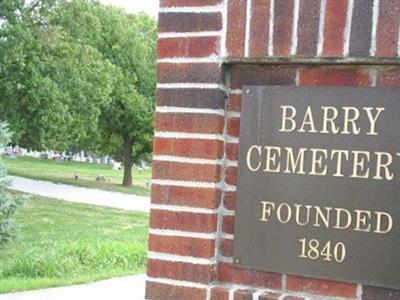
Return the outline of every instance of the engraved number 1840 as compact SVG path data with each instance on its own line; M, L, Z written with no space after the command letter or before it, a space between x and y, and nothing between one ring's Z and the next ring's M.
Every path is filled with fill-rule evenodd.
M323 245L316 239L309 240L305 239L299 239L301 246L301 252L298 257L313 260L322 259L325 261L335 261L338 263L344 262L346 255L346 250L345 245L341 242L334 244L330 241L329 241Z

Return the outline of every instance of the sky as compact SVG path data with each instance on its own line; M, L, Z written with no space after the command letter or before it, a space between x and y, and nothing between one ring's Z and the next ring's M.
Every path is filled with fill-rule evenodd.
M155 18L157 18L159 4L159 0L98 0L102 3L105 4L109 4L126 9L127 12L133 13L137 13L142 11L147 13Z

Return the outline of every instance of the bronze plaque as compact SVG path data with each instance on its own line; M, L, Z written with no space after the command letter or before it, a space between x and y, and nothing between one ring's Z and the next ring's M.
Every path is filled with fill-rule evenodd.
M249 86L243 88L243 94L240 131L240 149L238 167L237 205L235 218L234 261L236 265L247 268L343 281L360 282L364 284L395 288L400 287L400 88L312 87L295 87Z

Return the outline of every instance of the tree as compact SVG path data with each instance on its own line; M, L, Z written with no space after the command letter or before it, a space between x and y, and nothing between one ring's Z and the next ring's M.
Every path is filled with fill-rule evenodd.
M6 178L6 168L0 157L0 248L4 246L5 243L10 241L15 235L15 224L13 218L18 209L18 208L22 206L26 199L22 196L9 193L6 189L9 185L9 182ZM10 135L7 124L3 122L0 122L0 147L4 147L7 143L9 141Z
M41 149L66 150L71 144L78 145L84 144L97 130L99 117L103 106L109 103L116 70L96 49L71 38L61 27L55 26L50 23L50 17L58 3L54 1L44 1L30 2L9 0L1 3L7 8L0 11L0 17L3 21L0 32L0 116L8 121L14 132L13 140L22 147Z
M115 80L111 94L111 102L107 105L102 107L99 124L99 151L110 153L117 157L122 157L124 164L124 172L123 185L132 186L132 164L151 151L152 129L152 120L154 109L154 99L156 71L156 61L155 46L157 37L155 21L143 14L135 15L126 14L123 10L113 7L106 7L94 1L82 0L74 0L62 3L56 11L53 22L64 29L74 40L78 40L96 50L117 69Z
M0 82L0 118L6 119L15 132L13 141L26 148L64 150L72 146L95 152L111 154L115 157L122 157L124 164L123 185L132 186L132 164L151 152L152 124L156 71L155 45L156 41L156 24L151 18L143 14L131 16L120 9L102 5L92 0L38 0L34 1L20 0L0 0Z

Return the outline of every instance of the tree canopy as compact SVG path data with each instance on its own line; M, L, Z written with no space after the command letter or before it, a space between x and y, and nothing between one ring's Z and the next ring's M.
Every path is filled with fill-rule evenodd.
M131 170L133 161L151 150L152 128L152 118L154 107L155 75L156 59L155 55L156 27L154 20L143 14L131 15L118 8L102 5L93 0L50 1L40 0L28 3L23 0L0 0L0 116L9 122L14 134L14 141L24 147L43 149L65 150L73 146L101 153L111 154L123 159L125 167L124 185L132 185Z

